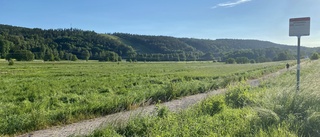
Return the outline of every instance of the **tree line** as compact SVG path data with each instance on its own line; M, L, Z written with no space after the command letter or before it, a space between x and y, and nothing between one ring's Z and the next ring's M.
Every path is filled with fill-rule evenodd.
M128 46L118 41L113 39L96 33L92 31L85 31L78 29L51 29L47 30L37 29L31 29L19 27L15 27L6 25L0 25L0 58L14 58L18 60L25 60L42 59L46 61L61 60L74 60L78 59L89 60L87 59L116 61L120 59L118 55L124 56L128 56L134 52L131 46Z
M265 41L253 40L221 39L215 40L187 38L178 38L166 36L160 36L140 35L124 33L100 34L93 31L87 31L73 28L65 29L49 29L47 30L35 28L32 29L7 25L0 25L0 57L8 59L13 58L17 60L29 60L38 59L46 61L73 60L79 59L84 60L115 61L127 60L136 61L205 61L209 60L226 62L229 59L237 60L242 63L255 62L262 62L286 60L297 58L294 54L296 49L294 46L288 46ZM319 48L310 48L302 47L302 56L311 56L311 52L320 51Z

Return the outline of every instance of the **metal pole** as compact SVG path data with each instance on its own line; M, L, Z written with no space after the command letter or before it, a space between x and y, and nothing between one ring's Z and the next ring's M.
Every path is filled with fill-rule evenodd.
M297 49L298 47L297 52L297 91L299 91L300 85L300 40L301 36L298 36L298 45Z

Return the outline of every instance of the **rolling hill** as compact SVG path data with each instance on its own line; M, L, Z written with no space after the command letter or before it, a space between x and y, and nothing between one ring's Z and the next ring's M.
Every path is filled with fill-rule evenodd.
M118 61L122 59L142 61L179 61L210 60L225 61L229 58L236 58L243 57L260 62L291 59L295 58L296 46L291 46L264 41L256 40L226 39L220 39L214 40L206 39L184 38L178 38L167 36L160 36L142 35L123 33L99 34L93 31L87 31L73 28L67 29L50 29L46 30L37 28L29 28L6 25L0 25L0 58L15 58L23 53L31 52L34 59L53 60L61 60L82 59L86 60L91 59L103 61ZM320 48L312 48L302 47L302 56L308 56L314 52L319 52Z

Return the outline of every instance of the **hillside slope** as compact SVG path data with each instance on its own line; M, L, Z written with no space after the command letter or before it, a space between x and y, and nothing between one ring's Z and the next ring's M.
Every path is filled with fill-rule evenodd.
M30 59L57 60L70 60L79 58L86 60L91 59L103 61L118 61L122 59L142 61L164 61L207 60L213 60L224 61L229 58L245 57L259 62L263 62L267 61L292 59L296 50L296 46L288 46L265 41L253 40L223 39L212 40L206 39L182 38L178 38L166 36L156 36L129 34L125 33L99 34L93 31L86 31L78 29L50 29L46 30L35 28L33 29L0 24L0 58L16 58L22 54L26 54L31 51ZM310 48L302 47L302 55L306 56L316 51L320 51L319 48ZM278 57L282 55L288 56L283 58Z

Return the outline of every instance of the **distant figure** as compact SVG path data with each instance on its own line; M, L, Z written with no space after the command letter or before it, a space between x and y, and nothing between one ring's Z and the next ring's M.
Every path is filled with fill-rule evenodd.
M287 62L286 66L287 70L288 70L290 66Z

